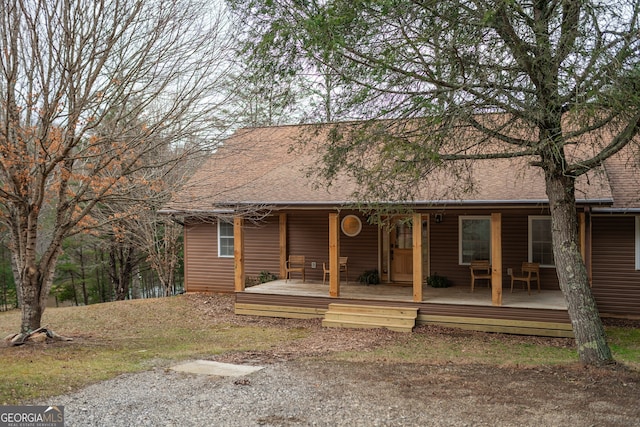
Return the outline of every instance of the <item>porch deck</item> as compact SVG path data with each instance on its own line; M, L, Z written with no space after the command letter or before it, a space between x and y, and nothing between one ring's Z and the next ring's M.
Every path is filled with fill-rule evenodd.
M413 290L411 286L381 284L367 286L353 283L341 284L339 298L329 297L329 285L308 280L304 284L300 278L287 281L278 280L250 287L236 294L235 310L236 314L292 318L323 318L331 303L358 304L383 307L388 306L418 308L417 324L435 324L479 331L562 337L572 337L573 333L562 291L544 290L539 293L534 291L530 295L520 287L511 293L509 288L503 288L503 305L493 307L490 288L477 286L473 294L468 286L455 286L447 288L434 288L423 285L423 301L413 302Z
M477 286L472 294L469 286L454 286L447 288L433 288L423 284L423 302L437 304L492 306L490 289L485 286ZM394 302L413 302L413 291L411 286L382 284L365 286L366 285L351 283L347 284L341 283L340 288L340 299L363 300L376 300ZM510 288L503 288L503 302L502 307L535 308L566 311L567 307L562 292L558 290L543 290L539 293L533 290L530 296L522 287L514 288L514 292L510 293ZM246 293L252 293L289 296L324 297L329 297L329 285L307 280L304 284L301 279L289 279L289 281L277 280L244 289Z

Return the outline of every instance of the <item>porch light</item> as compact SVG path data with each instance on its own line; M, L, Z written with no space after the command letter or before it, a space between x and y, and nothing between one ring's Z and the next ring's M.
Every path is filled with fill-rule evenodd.
M341 224L341 230L346 236L353 237L357 236L361 232L362 226L361 220L355 215L347 215L342 219Z

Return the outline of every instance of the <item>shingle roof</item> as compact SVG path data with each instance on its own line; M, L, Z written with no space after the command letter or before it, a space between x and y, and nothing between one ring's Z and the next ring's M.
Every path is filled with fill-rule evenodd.
M357 189L353 181L344 176L338 177L331 186L319 185L307 174L322 161L323 135L309 131L311 126L279 126L239 130L222 145L194 175L185 189L176 196L167 209L194 211L212 211L221 207L239 204L282 206L305 204L314 205L333 205L353 202L353 192ZM446 188L454 183L451 177L435 174L429 176L413 203L421 204L444 203L541 203L547 200L543 175L540 169L529 165L525 158L478 160L471 166L475 192L448 199ZM616 208L640 208L639 194L640 180L638 161L633 164L626 161L623 153L607 161L604 170L596 170L578 179L576 194L578 202L600 203ZM305 138L306 144L299 143L301 138Z
M605 169L610 187L611 185L614 202L612 207L621 209L630 208L640 209L640 152L635 154L636 158L630 155L632 147L628 147L626 150L612 157L605 162Z

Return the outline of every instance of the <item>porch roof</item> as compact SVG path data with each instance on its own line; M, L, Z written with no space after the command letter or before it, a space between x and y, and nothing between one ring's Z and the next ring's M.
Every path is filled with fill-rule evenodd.
M310 178L309 172L322 162L322 148L326 140L321 132L309 132L311 125L305 126L285 126L243 129L238 131L223 144L194 175L184 190L175 197L165 210L208 213L240 205L266 206L273 208L292 206L337 206L352 203L354 192L358 189L355 183L344 175L338 176L330 186L323 185ZM432 173L421 183L419 194L407 204L422 206L466 204L478 205L515 204L547 204L544 179L541 169L529 165L530 158L478 160L470 166L475 191L451 197L448 189L455 185L455 178L443 172ZM578 202L612 208L640 208L637 190L640 180L637 164L628 164L621 153L607 161L603 169L591 172L579 178L577 183L576 196ZM306 144L300 144L302 138Z

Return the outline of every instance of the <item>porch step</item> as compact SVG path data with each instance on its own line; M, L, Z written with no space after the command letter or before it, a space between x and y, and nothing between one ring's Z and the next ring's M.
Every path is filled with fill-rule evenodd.
M358 328L385 328L396 331L405 332L411 332L415 326L418 310L417 308L382 306L372 306L330 303L321 324L326 327Z

